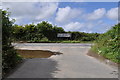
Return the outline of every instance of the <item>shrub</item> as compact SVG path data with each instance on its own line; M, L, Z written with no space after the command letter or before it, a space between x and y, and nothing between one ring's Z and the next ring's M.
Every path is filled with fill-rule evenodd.
M100 36L98 40L97 40L95 44L92 48L92 50L100 54L101 55L102 55L106 58L111 60L117 63L120 63L120 54L119 56L120 50L120 44L119 46L120 37L119 32L120 28L120 24L116 25L112 28L112 29L105 33Z
M11 44L11 38L12 34L11 36L12 30L12 26L13 22L9 20L9 15L7 11L0 10L2 11L2 68L3 72L2 70L3 76L5 76L3 75L11 69L14 68L17 64L18 63L21 61L21 57L19 56L18 55L15 50L13 46Z

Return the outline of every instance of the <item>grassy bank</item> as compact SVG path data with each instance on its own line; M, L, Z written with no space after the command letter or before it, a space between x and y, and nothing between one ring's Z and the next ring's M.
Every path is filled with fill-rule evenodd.
M116 25L111 29L107 32L103 34L100 36L99 37L97 41L96 39L95 45L91 47L93 48L91 50L95 52L96 53L97 53L110 60L116 63L120 63L120 47L119 42L120 44L119 40L120 42L120 34L119 36L120 30L120 24Z

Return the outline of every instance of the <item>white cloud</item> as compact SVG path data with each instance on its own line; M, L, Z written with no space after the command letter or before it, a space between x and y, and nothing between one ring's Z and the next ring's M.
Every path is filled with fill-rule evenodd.
M102 33L108 30L109 28L110 30L111 25L104 22L105 21L100 20L99 21L93 22L81 22L83 23L77 22L72 22L68 24L64 25L64 27L62 27L66 30L64 31L77 31L89 33L96 32Z
M112 8L106 13L108 14L106 14L109 19L116 20L118 19L118 7L116 8Z
M0 6L0 9L2 9L2 6Z
M64 8L59 8L57 13L56 16L55 20L60 23L65 23L70 21L70 20L75 18L79 16L82 12L82 10L81 9L73 8L72 8L68 6Z
M64 26L64 29L67 31L78 31L83 27L86 25L83 23L76 22L72 22Z
M3 0L3 2L85 2L85 0Z
M39 21L43 19L47 19L53 15L56 11L58 7L58 3L42 3L28 2L11 2L7 3L3 3L4 7L3 5L3 9L9 8L9 10L11 13L11 17L14 18L18 19L19 17L19 20L26 19L27 19L32 22L33 21L34 22L35 21Z
M119 2L119 0L99 0L101 1L97 0L3 0L3 2Z
M85 30L83 31L88 30L89 31L90 30L97 25L99 22L97 22L97 24L95 24L91 22L81 22L83 23L77 22L71 22L71 23L64 25L64 29L67 31L81 31Z
M94 11L94 12L84 15L84 17L88 20L96 20L100 19L104 16L106 12L105 8L100 8L95 10Z
M48 3L46 4L42 3L42 7L40 12L42 13L38 13L40 14L35 18L39 20L40 19L48 18L55 13L58 7L58 3ZM41 7L41 4L40 5Z

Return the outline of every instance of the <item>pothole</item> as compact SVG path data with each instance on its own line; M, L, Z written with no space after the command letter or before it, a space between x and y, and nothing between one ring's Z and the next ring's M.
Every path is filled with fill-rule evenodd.
M21 57L26 58L48 58L52 56L53 55L59 55L64 54L59 52L55 52L44 50L23 50L17 49L17 52Z

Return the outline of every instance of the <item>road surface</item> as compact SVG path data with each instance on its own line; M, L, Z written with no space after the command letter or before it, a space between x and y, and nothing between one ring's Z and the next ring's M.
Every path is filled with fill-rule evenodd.
M86 55L91 46L91 44L82 44L74 43L76 44L68 43L70 44L64 43L23 43L21 44L12 44L16 47L15 48L23 49L38 50L47 50L59 52L64 53L61 55L54 55L49 58L40 58L26 59L23 64L20 65L12 74L7 77L10 78L118 78L118 74L117 76L118 71L117 68L110 67L110 66L103 63L102 63L94 58L91 57Z

